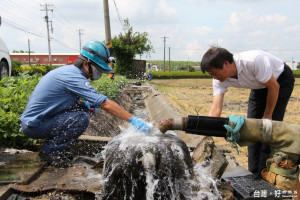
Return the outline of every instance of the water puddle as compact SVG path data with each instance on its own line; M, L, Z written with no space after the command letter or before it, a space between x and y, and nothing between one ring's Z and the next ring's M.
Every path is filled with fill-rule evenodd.
M20 182L25 181L38 171L41 168L42 164L40 160L37 156L38 153L34 152L30 152L20 153L10 152L9 150L5 152L0 154L0 183Z

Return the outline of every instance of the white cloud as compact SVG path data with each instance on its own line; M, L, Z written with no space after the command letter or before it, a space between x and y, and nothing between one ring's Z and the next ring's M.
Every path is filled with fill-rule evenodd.
M192 33L198 36L203 36L213 33L214 29L213 31L213 28L205 26L201 26L203 27L196 27L191 30L191 34Z
M115 0L120 15L123 20L127 18L132 26L134 31L147 32L156 52L151 58L163 59L163 36L167 36L166 47L171 47L172 58L179 60L189 59L194 60L201 60L201 54L208 49L210 45L217 44L232 50L260 49L271 50L282 56L300 58L299 42L300 44L300 25L298 9L300 5L298 0L287 0L283 2L266 0L177 0ZM59 44L53 39L51 43L52 52L77 52L79 35L77 29L82 28L82 44L92 39L105 40L103 2L95 0L75 0L71 1L50 0L49 4L54 4L53 21L54 33L50 36L76 49L71 49ZM41 5L45 4L45 0L25 0L21 1L15 0L0 0L0 14L3 19L8 19L32 32L44 35L44 37L39 37L7 25L3 20L0 29L0 35L6 42L10 50L26 50L28 37L31 41L32 50L36 52L47 52L46 25L44 19L45 11L41 11ZM122 29L113 0L109 2L111 30L112 36L119 34ZM295 49L295 51L282 51L287 49Z
M241 32L247 32L245 31L255 32L263 30L267 30L273 27L279 27L285 25L289 23L288 19L285 15L276 14L270 15L272 14L262 15L256 14L251 12L251 10L247 10L249 11L239 13L235 12L232 13L224 28L224 32L230 33L237 34Z
M280 26L285 24L288 23L288 18L285 16L278 14L272 14L274 15L272 15L270 14L261 16L255 15L253 18L258 25L263 26Z
M289 27L284 28L284 32L288 32L293 33L298 32L299 34L300 30L300 25L296 24L298 25L287 26Z
M198 40L193 40L193 41L187 44L186 47L185 54L186 52L186 54L190 61L192 57L193 58L199 58L196 60L200 60L202 55L200 55L199 50L201 49L205 49L200 45Z

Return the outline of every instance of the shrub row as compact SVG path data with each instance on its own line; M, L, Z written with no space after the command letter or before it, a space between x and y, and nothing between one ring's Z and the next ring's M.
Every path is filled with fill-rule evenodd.
M293 71L295 78L300 78L300 70L293 70Z
M19 61L13 60L11 61L12 65L12 69L11 74L13 76L17 76L21 73L27 72L30 75L36 74L38 73L42 73L40 74L44 75L50 71L60 66L46 65L31 65L33 66L25 65L21 65L21 62Z
M173 71L169 72L167 71L165 72L161 71L153 71L149 72L152 73L153 77L153 79L189 79L189 78L194 79L209 78L213 78L207 73L208 72L204 73L201 71L190 72L186 71ZM294 75L296 78L300 78L300 70L293 70Z
M154 74L153 75L153 79L186 79L191 78L195 79L202 78L211 78L211 77L208 73L204 73L201 71L196 71L192 72L186 71L170 71L172 72L165 71L167 72L159 71L151 71L150 73Z

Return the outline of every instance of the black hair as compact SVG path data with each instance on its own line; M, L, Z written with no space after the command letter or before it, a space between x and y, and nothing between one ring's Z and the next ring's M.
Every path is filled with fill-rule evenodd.
M201 68L202 72L203 72L207 71L213 67L216 68L222 69L223 67L224 62L227 61L230 63L234 62L233 61L233 54L224 48L222 48L217 46L213 46L203 55L201 63Z

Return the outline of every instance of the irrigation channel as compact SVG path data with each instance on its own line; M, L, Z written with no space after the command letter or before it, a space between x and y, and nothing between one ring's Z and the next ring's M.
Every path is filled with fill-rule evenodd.
M73 144L71 150L76 156L73 162L73 166L68 168L56 168L45 165L37 156L38 152L30 152L25 150L3 149L0 153L0 200L51 199L80 199L119 200L126 199L137 200L168 199L172 200L231 199L249 199L253 198L254 191L262 189L275 190L275 187L254 176L237 163L230 153L230 149L223 146L215 146L213 140L209 137L197 145L202 136L187 134L182 131L168 131L163 135L155 126L150 134L137 133L127 122L119 120L99 109L97 115L92 117L90 125L77 142ZM115 100L125 109L153 124L162 119L183 117L153 86L146 84L134 83L123 88ZM267 196L262 199L275 199L271 196Z

